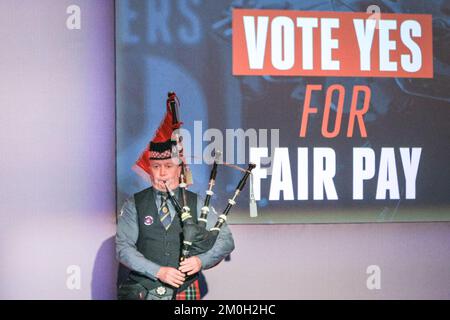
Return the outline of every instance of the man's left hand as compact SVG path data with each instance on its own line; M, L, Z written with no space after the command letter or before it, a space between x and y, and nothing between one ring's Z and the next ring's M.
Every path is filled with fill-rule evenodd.
M180 267L178 268L181 272L186 273L189 275L195 274L201 270L202 264L201 260L197 256L193 256L184 260L180 263Z

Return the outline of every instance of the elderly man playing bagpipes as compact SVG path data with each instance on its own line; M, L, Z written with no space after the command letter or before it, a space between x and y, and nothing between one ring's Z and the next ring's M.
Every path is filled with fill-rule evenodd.
M187 186L191 183L190 172L183 157L183 149L180 136L176 133L181 125L178 115L179 102L174 92L169 92L168 97L166 114L153 139L136 163L135 169L148 176L153 186L135 194L125 202L119 216L116 237L116 251L118 260L131 270L127 279L118 287L118 299L164 300L175 299L200 299L198 276L199 271L215 266L234 250L234 240L226 222L226 216L235 203L235 199L243 188L253 166L246 170L232 198L224 211L219 217L209 213L209 203L212 195L218 164L214 161L208 189L204 201L196 194L187 190Z

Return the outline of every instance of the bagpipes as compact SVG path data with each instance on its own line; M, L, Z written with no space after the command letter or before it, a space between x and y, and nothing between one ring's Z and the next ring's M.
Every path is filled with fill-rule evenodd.
M232 197L228 200L228 204L218 219L213 228L207 231L207 219L210 209L210 200L214 193L213 190L215 183L218 167L218 157L219 153L217 153L213 163L205 199L198 222L196 224L191 214L191 209L187 206L186 195L187 182L186 173L186 166L183 160L181 163L180 186L182 204L177 199L173 191L165 184L166 189L169 198L180 217L183 231L183 245L181 251L181 261L189 257L203 253L211 249L216 241L221 228L227 220L227 216L235 204L238 196L244 188L252 170L257 165L253 164L249 164L246 170L236 166L231 166L243 172L244 173L237 186ZM178 106L179 102L174 92L169 92L167 101L167 105L170 109L172 113L172 121L174 125L180 123L178 117ZM181 136L175 132L175 139L181 143ZM182 147L177 143L177 151L182 154Z
M256 166L253 164L249 164L248 168L236 187L233 197L228 199L228 203L222 214L219 217L214 227L208 231L206 227L207 219L209 212L209 205L210 199L213 193L211 188L214 184L215 176L217 169L217 163L214 162L209 184L210 188L205 192L207 193L204 204L201 210L201 215L197 223L195 223L190 210L185 201L183 200L183 207L179 202L175 196L174 192L168 188L166 183L166 187L169 197L181 219L183 231L183 243L181 260L206 252L212 248L219 234L221 228L224 224L231 209L236 203L236 199L241 191L242 191L251 173L251 170ZM181 198L185 199L185 188L180 185L181 193L182 194Z

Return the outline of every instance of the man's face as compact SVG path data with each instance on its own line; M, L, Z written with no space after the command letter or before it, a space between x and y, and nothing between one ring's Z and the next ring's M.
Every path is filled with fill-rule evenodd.
M172 159L168 159L164 160L150 160L150 175L153 187L158 190L162 191L166 191L164 181L166 182L170 189L175 189L179 184L179 178L181 171L181 167Z

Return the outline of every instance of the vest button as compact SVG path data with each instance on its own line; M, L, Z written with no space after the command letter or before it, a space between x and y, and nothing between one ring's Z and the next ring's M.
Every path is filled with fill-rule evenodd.
M170 253L169 252L165 252L165 256L170 256Z

